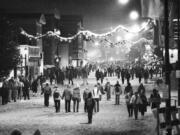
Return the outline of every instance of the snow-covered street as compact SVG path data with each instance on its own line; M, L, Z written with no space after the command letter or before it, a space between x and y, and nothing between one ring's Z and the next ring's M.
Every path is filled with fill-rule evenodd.
M106 100L106 95L103 95L103 99L100 103L100 112L94 113L93 118L93 124L87 124L87 114L83 111L84 102L81 100L79 113L69 112L71 113L65 113L64 101L61 99L61 109L60 113L55 113L54 103L52 96L50 99L50 107L44 107L43 102L43 97L44 96L40 95L36 97L31 97L31 99L26 101L22 100L15 103L13 102L8 104L4 106L0 106L0 135L9 135L12 131L12 130L16 128L23 132L23 135L32 135L36 129L39 129L43 135L61 135L59 134L66 135L88 135L93 134L91 135L100 134L107 135L111 134L116 135L155 135L155 126L156 122L152 115L150 107L149 106L144 118L139 113L139 119L137 120L128 117L127 109L125 104L124 95L121 95L121 105L114 105L114 95L112 95L112 99L109 101ZM91 89L95 83L95 78L90 78L88 87ZM146 85L147 93L147 97L149 97L149 94L152 87L152 83ZM136 78L135 80L131 81L134 91L138 85ZM111 77L110 80L111 84L115 83L116 79L115 77ZM81 85L82 93L85 87ZM82 80L77 80L75 82L79 82ZM72 110L72 102L71 104L71 112Z

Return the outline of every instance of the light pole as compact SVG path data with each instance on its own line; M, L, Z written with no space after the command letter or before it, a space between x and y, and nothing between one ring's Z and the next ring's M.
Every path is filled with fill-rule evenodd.
M55 58L55 63L58 68L59 66L60 61L59 52L59 43L61 42L57 41L59 42L55 42L57 43L56 54L57 56ZM60 30L54 29L54 32L56 35L60 35L61 34Z
M171 135L172 134L171 119L171 109L170 111L171 107L171 89L170 74L170 69L169 54L169 19L168 15L169 17L169 12L168 12L169 10L168 3L169 5L168 0L164 0L164 20L165 24L164 22L165 26L165 73L166 83L168 86L168 99L166 101L166 117L167 127L166 125L167 129L166 127L167 131L167 135Z
M178 78L178 106L180 106L180 75L179 77L180 71L180 11L179 7L180 5L180 1L178 0L177 0L178 14L178 19L177 17L178 21L177 24L178 22L177 28L178 26L178 56L177 69L176 73L177 71L176 75L177 73L176 78Z

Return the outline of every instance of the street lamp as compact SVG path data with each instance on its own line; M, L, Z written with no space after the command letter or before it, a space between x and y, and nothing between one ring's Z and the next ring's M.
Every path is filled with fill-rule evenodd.
M131 40L132 39L134 35L131 33L126 33L124 36L125 40Z
M134 11L131 11L129 15L130 19L135 20L137 20L139 17L139 15L137 11L133 10Z
M128 0L118 0L120 4L124 5L128 3L130 1Z
M95 42L95 46L99 46L99 43L97 42Z
M117 36L116 40L119 42L122 38L119 36Z

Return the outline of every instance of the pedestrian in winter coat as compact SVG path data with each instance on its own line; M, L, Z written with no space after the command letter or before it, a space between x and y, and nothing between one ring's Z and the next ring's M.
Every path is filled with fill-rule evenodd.
M134 80L135 69L133 68L132 67L130 71L131 77L131 79Z
M54 91L53 95L55 107L56 113L59 112L60 112L60 106L61 96L59 90L58 92L58 87L56 84L54 87Z
M141 116L144 116L145 112L147 112L147 107L148 103L147 98L143 90L142 90L140 94L140 97L142 101L142 105L141 103L140 108Z
M130 92L132 91L133 94L133 90L131 84L132 83L128 83L128 84L125 88L124 93L125 95Z
M84 112L87 112L87 102L88 96L90 92L90 90L86 87L83 93L84 107Z
M140 94L141 93L145 94L146 91L144 85L141 83L138 88L138 93Z
M81 101L81 96L80 96L80 87L79 84L76 84L76 87L73 89L73 96L72 96L72 99L73 99L73 110L75 112L75 110L76 110L76 112L79 112L79 102ZM76 109L75 108L76 108Z
M144 82L145 84L148 83L149 73L148 69L145 69L144 72Z
M116 72L118 79L120 79L120 75L121 69L120 67L117 67Z
M23 92L24 100L28 99L29 101L30 97L29 92L30 88L30 84L28 79L26 78L25 77L23 81L24 85Z
M69 85L71 83L73 85L74 71L74 70L73 66L69 66L67 70L68 74Z
M1 92L2 96L1 94L2 98L2 105L4 105L8 103L8 95L9 97L8 92L9 87L8 82L6 78L4 78L1 90L3 90Z
M142 70L140 67L137 72L137 76L139 79L139 83L141 83L142 77L142 73L143 75Z
M104 73L102 69L100 72L100 76L101 84L103 84L104 77Z
M142 101L138 93L139 92L135 92L133 96L132 95L130 103L133 104L133 107L135 119L136 121L138 118L138 112L140 107L142 103Z
M38 81L39 80L35 79L34 80L32 83L32 90L34 94L36 94L38 90Z
M127 69L126 74L127 84L128 84L131 76L128 70Z
M100 73L99 69L97 69L95 74L97 82L101 77L100 78Z
M153 92L150 96L151 109L156 109L160 107L161 99L161 98L157 90L155 89L153 89Z
M152 66L151 69L149 71L150 75L150 79L154 78L153 77L153 73L154 73Z
M114 85L115 95L115 105L119 105L120 103L120 96L122 93L122 89L120 83L119 85L119 81L116 81L118 82Z
M13 77L9 80L8 85L9 85L8 94L8 102L11 102L12 98L12 91L14 84L14 78Z
M87 85L89 83L87 82L88 74L87 67L86 66L82 68L82 73L83 85Z
M95 85L92 92L92 98L94 99L95 103L94 110L95 112L99 112L99 100L101 93L100 88L99 90L97 85Z
M124 84L125 70L123 68L121 71L121 74L122 84Z
M93 109L95 105L95 102L93 98L92 97L92 93L88 93L87 104L88 118L88 123L91 124L92 123Z
M66 113L69 112L71 112L71 103L72 95L71 88L69 84L67 84L67 89L66 87L63 93L62 98L63 99L65 99L65 109Z
M111 98L111 86L109 80L105 85L105 89L107 96L107 100L110 100Z
M64 73L60 68L59 70L59 80L61 85L64 85L64 81L65 77Z
M45 84L47 85L43 88L43 92L41 93L44 93L44 104L47 108L49 105L49 97L51 96L51 92L52 92L50 87L48 83Z
M129 116L130 117L134 116L133 115L133 104L131 103L130 102L131 99L133 94L133 91L128 91L130 92L126 93L125 97L127 109Z
M18 94L19 84L18 80L16 78L13 83L12 90L12 98L14 101L15 102L16 102Z
M157 88L156 90L154 87L153 92L150 96L149 102L150 100L151 109L155 119L157 119L158 113L157 115L158 109L159 108L161 103L161 99L160 94L159 95ZM158 123L156 126L156 130L160 130L158 128Z
M53 82L53 79L55 79L54 73L51 71L49 75L50 82L51 86Z
M101 93L99 99L100 102L102 99L102 95L105 94L103 86L98 82L97 85L98 88Z
M24 82L23 84L22 80L20 80L19 83L18 95L18 99L20 99L21 101L23 93Z

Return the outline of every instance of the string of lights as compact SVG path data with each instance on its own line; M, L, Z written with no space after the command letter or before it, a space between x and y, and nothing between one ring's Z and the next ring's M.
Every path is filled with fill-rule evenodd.
M37 34L36 36L28 34L22 27L21 30L21 34L24 35L30 39L34 39L37 40L46 36L53 37L57 38L58 39L62 42L62 41L66 42L70 42L76 38L80 35L83 35L86 40L97 39L95 38L107 39L107 37L112 36L112 34L117 32L121 31L121 30L126 32L129 33L134 34L138 34L142 32L146 31L152 28L153 22L150 20L148 20L144 26L143 26L138 30L136 32L128 30L128 29L121 25L119 25L112 30L108 32L102 34L98 34L90 31L88 30L81 30L76 34L72 36L68 37L64 37L60 36L60 31L57 30L53 31L49 31L46 33L42 35L43 34Z

